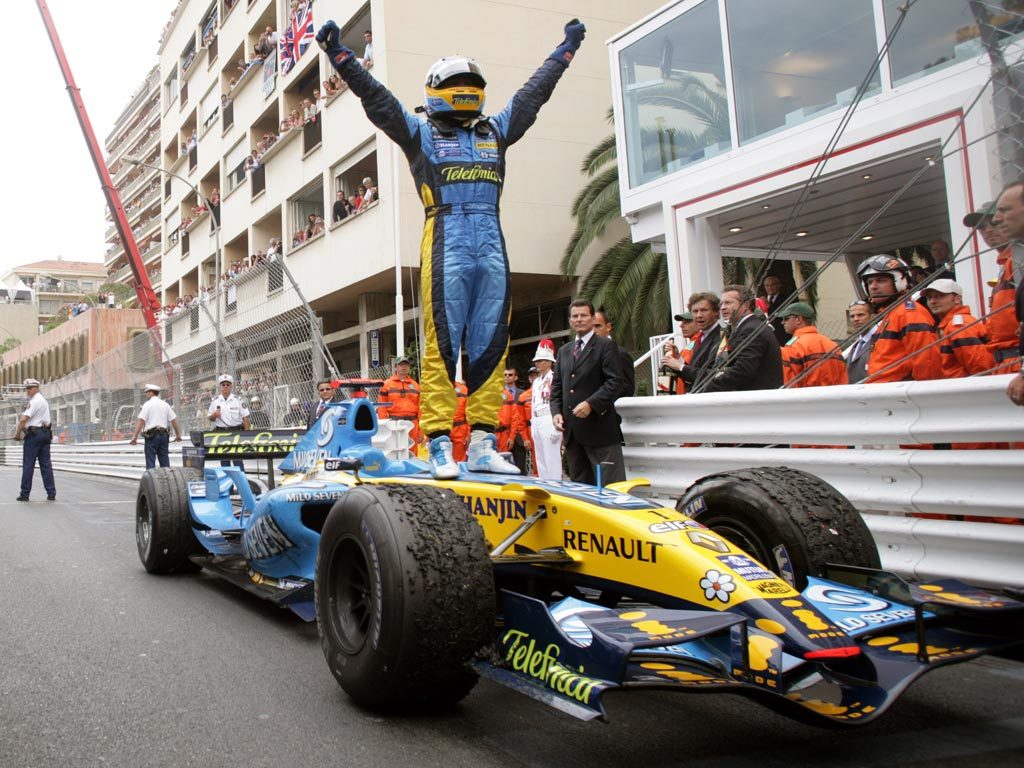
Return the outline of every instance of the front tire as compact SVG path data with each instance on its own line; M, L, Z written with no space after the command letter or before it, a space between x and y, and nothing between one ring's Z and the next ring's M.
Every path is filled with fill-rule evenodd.
M151 573L194 572L201 569L188 558L204 551L193 532L189 509L188 482L202 479L202 474L197 470L175 467L148 469L141 478L136 502L136 539L139 556L146 570Z
M809 473L785 467L760 467L707 476L693 484L678 501L677 508L721 535L801 591L806 587L808 576L822 576L827 563L879 568L880 562L877 547L862 517L849 501L831 485Z
M469 693L478 678L467 665L477 651L493 639L495 619L495 592L492 569L483 532L457 494L434 487L395 484L356 486L335 503L324 525L318 551L315 599L319 631L327 663L342 688L360 705L381 710L453 704Z

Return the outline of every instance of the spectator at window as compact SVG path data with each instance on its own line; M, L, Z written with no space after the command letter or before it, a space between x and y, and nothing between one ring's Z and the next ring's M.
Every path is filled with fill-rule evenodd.
M305 235L304 230L299 229L295 232L293 236L292 245L293 248L297 248L303 243L305 239Z
M343 83L337 74L333 74L328 78L328 82L333 92L338 93L347 88L347 84Z
M359 213L359 203L361 202L356 195L351 195L348 197L348 201L350 208L350 214L354 214Z
M332 222L338 223L348 217L349 213L345 196L343 191L338 191L336 195L336 200L333 205L332 210Z
M365 209L370 203L375 202L378 198L377 188L371 177L364 177L362 181L364 192L362 196L362 207Z
M363 34L365 43L364 52L361 62L365 69L370 69L373 65L373 51L372 30L364 30Z
M324 232L325 226L325 222L322 216L318 215L315 218L313 230L313 235L315 236Z
M336 87L332 84L330 80L322 81L322 85L321 92L327 97L333 96L337 91Z
M313 93L314 103L314 108L316 113L319 114L326 105L326 98L322 91L318 89L314 89Z
M315 120L316 114L316 107L310 99L303 99L301 103L303 114L303 118L304 124Z

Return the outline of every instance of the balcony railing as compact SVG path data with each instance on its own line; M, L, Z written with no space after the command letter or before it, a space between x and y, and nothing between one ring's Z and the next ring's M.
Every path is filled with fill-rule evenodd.
M318 115L303 125L303 155L307 154L322 143L322 126Z
M265 191L266 185L266 177L265 166L261 164L251 171L251 194L252 198Z
M198 155L197 146L193 146L189 151L188 156L189 154L188 167L189 171L194 170L197 164L198 159Z
M232 127L234 123L233 112L233 100L228 100L223 109L223 131L225 132Z

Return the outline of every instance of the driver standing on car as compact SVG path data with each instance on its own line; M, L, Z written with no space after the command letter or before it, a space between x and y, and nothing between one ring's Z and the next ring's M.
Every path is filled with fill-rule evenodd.
M207 416L217 429L236 431L247 430L251 428L249 418L250 413L244 402L237 395L232 392L233 378L230 374L222 374L218 379L220 394L212 399ZM231 462L227 460L221 460L221 466L227 466L232 464L244 469L243 461Z
M56 492L50 454L52 438L50 411L48 403L39 391L40 382L32 377L23 381L29 401L17 424L14 439L18 441L24 440L21 487L17 501L29 501L35 465L38 460L44 487L47 493L47 500L52 501L56 500Z

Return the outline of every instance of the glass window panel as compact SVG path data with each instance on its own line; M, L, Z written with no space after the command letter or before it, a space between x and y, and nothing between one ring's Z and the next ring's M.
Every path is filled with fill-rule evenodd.
M623 50L619 58L624 104L627 162L630 187L635 187L732 148L717 0L706 0Z
M975 58L983 52L976 24L966 0L920 0L910 10L890 48L889 58L893 82L899 84L957 62ZM990 22L1002 30L1001 36L1017 34L1021 13L1002 11L1003 7L1020 7L1017 0L987 0L983 5L990 15ZM885 26L890 30L899 18L898 7L904 3L899 0L884 0Z
M763 0L727 0L726 7L740 138L744 142L800 123L826 112L849 104L877 54L872 0L817 0L811 5L805 0L772 0L769 13ZM881 88L877 73L868 93Z

